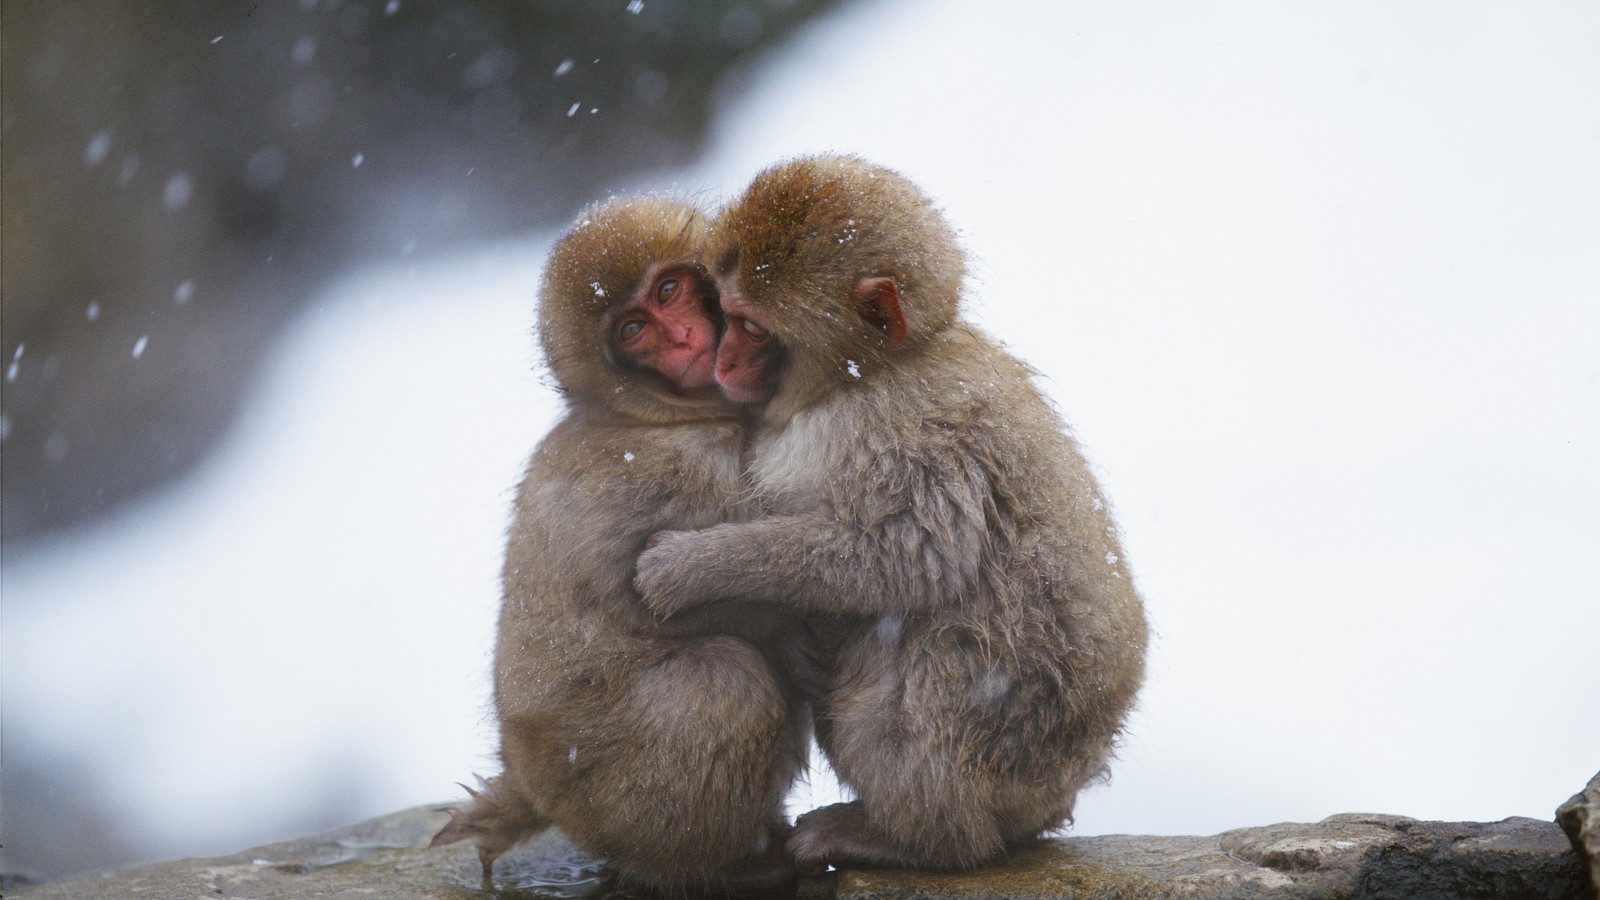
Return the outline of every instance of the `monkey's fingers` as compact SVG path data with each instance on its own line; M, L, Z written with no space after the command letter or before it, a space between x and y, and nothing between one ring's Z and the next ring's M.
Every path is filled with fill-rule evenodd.
M670 532L659 532L651 536L657 546L647 550L639 557L634 580L634 586L646 608L663 622L682 610L684 605L669 588L668 557L660 545L669 538Z

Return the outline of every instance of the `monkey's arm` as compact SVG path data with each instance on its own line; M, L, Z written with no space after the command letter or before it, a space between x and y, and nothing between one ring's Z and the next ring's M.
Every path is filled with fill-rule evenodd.
M738 599L781 603L801 610L838 614L913 611L949 605L972 593L983 554L993 551L990 525L995 509L982 478L970 472L946 481L925 473L891 510L872 515L833 507L796 515L772 516L741 523L726 523L697 531L662 532L639 558L635 583L647 607L663 618L710 601Z

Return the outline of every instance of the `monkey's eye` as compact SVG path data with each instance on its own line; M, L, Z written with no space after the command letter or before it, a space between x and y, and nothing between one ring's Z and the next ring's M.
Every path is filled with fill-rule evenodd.
M676 279L666 279L659 284L656 292L658 303L665 305L671 301L678 291L680 282Z
M745 333L752 339L758 342L764 342L769 336L769 332L760 326L746 318L740 318L738 321Z
M619 344L627 344L638 338L645 328L644 320L637 319L629 319L621 322L616 328L616 338Z

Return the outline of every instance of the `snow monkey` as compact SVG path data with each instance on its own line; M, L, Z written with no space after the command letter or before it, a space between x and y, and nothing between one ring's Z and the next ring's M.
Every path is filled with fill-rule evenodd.
M956 869L977 866L1070 820L1079 789L1102 773L1143 678L1147 625L1104 496L1058 414L1032 382L1032 371L958 316L965 262L952 229L929 199L903 176L853 157L820 155L766 169L714 222L704 258L719 287L725 326L716 375L728 398L758 405L744 464L761 512L744 520L659 535L639 559L636 583L648 606L670 621L710 601L747 598L839 624L814 723L819 744L856 800L815 810L798 819L786 849L802 873L847 865Z
M488 880L495 859L508 848L554 823L586 850L613 862L623 882L671 893L764 892L793 883L795 874L784 855L783 799L803 764L810 722L776 646L790 635L780 608L734 602L708 604L699 616L664 624L643 607L632 586L635 560L653 532L709 526L732 516L740 493L742 422L714 381L715 350L722 324L713 284L699 262L707 222L693 207L669 198L614 200L586 211L552 248L540 288L538 327L547 366L564 398L566 413L534 451L517 494L505 557L494 667L494 699L500 730L503 773L484 783L435 838L435 845L473 837Z

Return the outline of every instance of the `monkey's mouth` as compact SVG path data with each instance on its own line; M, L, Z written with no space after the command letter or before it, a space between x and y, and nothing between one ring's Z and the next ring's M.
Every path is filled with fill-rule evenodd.
M708 350L702 350L684 366L677 379L678 385L684 390L695 390L715 385L714 354ZM704 363L709 355L713 361L713 367L703 372L698 372L699 378L695 377L698 370L704 368Z
M743 383L737 379L724 377L733 373L719 372L716 382L724 397L735 403L744 404L751 404L760 403L769 399L770 391L764 386L753 386Z

